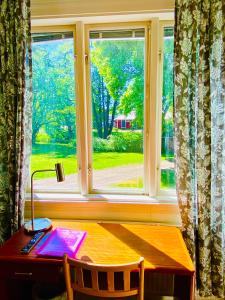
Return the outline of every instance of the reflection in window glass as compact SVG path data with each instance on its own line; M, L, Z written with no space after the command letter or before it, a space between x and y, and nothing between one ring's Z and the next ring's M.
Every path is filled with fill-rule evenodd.
M143 129L144 107L144 29L135 29L137 30L95 31L90 33L91 73L92 110L93 130L92 135L93 153L92 157L93 161L93 188L104 190L138 189L143 190Z
M34 189L55 190L70 188L74 188L77 181L77 168L76 158L75 97L74 66L74 50L73 34L69 32L64 33L54 33L32 34L32 53L33 75L33 107L32 130L32 148L31 171L43 169L54 169L55 163L59 162L63 163L66 177L66 181L58 184L56 180L55 172L45 172L35 175Z
M174 39L174 35L173 28L164 28L164 37L163 41L164 45L163 68L163 81L162 104L162 128L161 151L161 189L175 189L175 181L174 158L174 131L173 108L173 90L174 92L173 83L173 61Z

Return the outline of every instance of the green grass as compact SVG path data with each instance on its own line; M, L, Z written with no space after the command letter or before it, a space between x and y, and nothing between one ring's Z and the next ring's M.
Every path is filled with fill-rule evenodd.
M111 152L107 152L105 153L94 153L93 156L93 168L96 170L114 167L131 164L139 164L143 163L143 154L139 153L131 153Z
M50 155L51 157L53 156L57 158L62 158L76 154L76 150L74 146L65 144L56 144L44 143L40 143L32 146L32 156L35 155Z
M121 182L117 184L112 185L112 187L129 188L137 188L139 189L143 188L143 178L139 177L135 179L131 179L126 181Z
M161 179L160 188L163 189L175 189L175 172L172 170L161 170ZM140 177L129 180L121 182L113 185L113 187L128 188L143 188L143 178Z
M74 150L74 147L63 145L54 145L42 144L38 144L33 147L33 151L31 159L31 171L42 169L52 169L57 162L63 163L64 168L67 175L77 173L77 157ZM143 154L137 153L130 153L105 152L101 153L93 153L93 169L97 170L119 166L123 165L143 163ZM47 178L55 176L54 172L45 172L45 173L36 174L35 178L41 179L42 178Z
M59 162L63 163L66 175L77 173L77 158L74 146L65 145L59 144L37 144L32 148L31 167L31 171L42 169L53 169L55 164ZM100 153L93 153L93 169L98 170L131 164L139 164L143 163L143 154L139 153L132 153L110 152L104 152ZM173 170L161 170L161 189L170 188L175 188L175 175ZM114 187L129 188L143 188L143 178L136 178L131 180L126 180L117 184L113 185ZM54 172L46 172L35 175L37 176L34 177L39 179L53 177L55 176ZM173 161L174 158L172 157L163 157L161 158Z
M76 155L74 156L70 156L58 158L51 157L50 155L46 154L35 154L37 155L32 155L31 160L31 172L41 169L54 169L55 162L56 163L62 163L64 167L65 173L66 174L72 174L77 173L77 166ZM55 176L54 172L44 172L46 173L42 173L35 175L36 180L37 179L44 178L55 177Z

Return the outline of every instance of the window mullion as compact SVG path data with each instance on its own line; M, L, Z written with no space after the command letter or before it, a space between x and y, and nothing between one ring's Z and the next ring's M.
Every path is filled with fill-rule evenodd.
M149 172L150 166L150 121L149 123L150 115L150 52L151 46L150 42L151 30L150 24L147 25L145 29L145 82L145 92L144 113L144 190L145 194L149 194L150 182L150 170Z
M149 196L156 196L158 183L158 178L157 174L159 169L158 160L158 156L160 152L160 141L159 143L160 136L158 135L159 131L158 108L157 104L159 95L158 91L159 69L159 20L158 18L152 19L151 24L151 33L150 42L151 46L150 53L150 109L150 122L149 141L150 145L149 150L149 169L150 177Z
M157 179L157 190L156 192L158 196L160 192L161 172L161 149L162 129L162 96L163 76L163 32L164 28L161 23L160 25L159 34L158 33L159 41L159 67L158 65L159 71L158 90L158 97L157 106L158 114L157 112L158 121L157 125L158 127L158 131L157 129L159 140L158 138L158 143L157 162L157 175L156 173Z
M76 40L75 44L76 62L75 66L76 70L76 78L77 112L77 144L78 166L79 178L81 190L81 194L84 195L88 194L88 170L87 147L87 120L86 89L85 85L86 81L85 68L85 51L84 30L84 26L82 22L76 22Z
M90 51L89 47L90 43L89 36L89 32L90 30L88 25L86 25L85 28L85 51L86 59L85 63L86 77L86 94L87 114L87 144L87 161L88 167L87 165L88 171L88 193L92 193L93 187L93 170L92 163L93 165L92 152L92 114L91 93L91 70Z

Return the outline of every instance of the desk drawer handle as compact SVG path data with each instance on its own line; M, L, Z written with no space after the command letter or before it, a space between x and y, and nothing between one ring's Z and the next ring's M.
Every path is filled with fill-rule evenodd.
M32 276L32 273L30 272L15 272L14 274L17 276Z

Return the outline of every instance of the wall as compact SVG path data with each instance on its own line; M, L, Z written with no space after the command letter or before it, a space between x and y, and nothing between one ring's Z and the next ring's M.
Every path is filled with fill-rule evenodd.
M84 16L99 15L125 14L134 13L163 12L173 11L174 7L174 0L110 0L112 1L106 0L31 0L32 19L62 17Z

